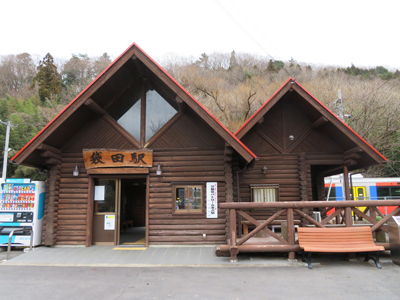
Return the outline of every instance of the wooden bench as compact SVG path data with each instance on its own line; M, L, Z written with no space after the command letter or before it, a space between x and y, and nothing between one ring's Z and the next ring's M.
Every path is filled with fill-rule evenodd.
M315 228L298 227L298 237L300 248L304 249L303 256L303 262L306 251L308 255L307 261L309 269L312 269L311 260L311 252L317 252L343 253L350 252L350 253L357 252L367 252L366 257L364 261L373 260L378 268L381 268L379 257L380 252L385 250L383 246L378 246L374 244L371 228L367 226L360 227L328 228ZM376 259L368 255L368 252L376 252Z

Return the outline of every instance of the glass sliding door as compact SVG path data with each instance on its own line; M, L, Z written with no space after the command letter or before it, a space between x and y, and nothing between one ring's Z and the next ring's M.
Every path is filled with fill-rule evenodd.
M93 226L93 245L117 245L119 242L119 210L118 206L120 202L119 200L120 194L120 180L116 179L95 179L94 207Z

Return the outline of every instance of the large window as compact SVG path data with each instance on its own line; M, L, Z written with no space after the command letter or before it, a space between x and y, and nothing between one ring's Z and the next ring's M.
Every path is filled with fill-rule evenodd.
M111 104L108 111L113 118L127 131L143 146L178 112L179 107L176 101L159 89L160 93L155 89L155 85L151 82L144 83L140 82L134 84Z
M378 199L386 199L384 198L391 199L399 199L400 197L400 187L377 187L377 193Z
M252 202L274 202L278 201L279 195L279 185L277 184L252 184L254 185L250 185L251 189L251 192Z
M175 213L203 213L203 186L199 185L173 185L174 197L174 209L173 209Z

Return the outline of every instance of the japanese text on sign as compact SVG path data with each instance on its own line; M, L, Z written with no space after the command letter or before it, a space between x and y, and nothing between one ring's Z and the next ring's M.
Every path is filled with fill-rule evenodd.
M217 182L207 182L206 186L207 196L206 198L207 202L207 209L206 207L207 214L207 218L218 218L218 206L217 187Z
M94 168L117 167L152 167L153 159L153 152L150 150L131 150L97 149L83 149L83 155L86 169Z

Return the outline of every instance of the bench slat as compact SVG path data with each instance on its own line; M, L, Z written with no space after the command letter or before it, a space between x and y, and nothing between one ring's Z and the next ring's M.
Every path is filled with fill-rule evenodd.
M363 227L326 228L318 228L302 227L298 228L299 245L307 252L361 252L380 251L384 251L384 246L376 246L373 240L371 229L368 225Z

